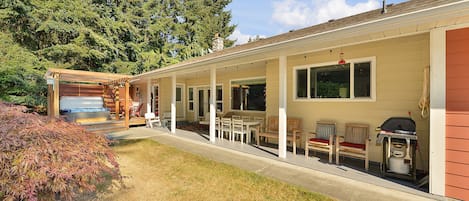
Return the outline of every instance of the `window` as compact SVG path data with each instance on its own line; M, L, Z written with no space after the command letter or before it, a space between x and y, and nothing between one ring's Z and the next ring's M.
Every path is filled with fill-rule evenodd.
M344 65L334 65L322 67L312 68L310 70L310 87L311 92L310 97L313 98L350 98L349 90L350 86L350 64L346 64Z
M297 71L297 97L300 98L307 98L307 69L302 69Z
M176 101L178 102L182 101L182 88L181 87L177 87L176 90Z
M373 75L372 77L374 58L365 60L355 61L345 64L322 65L310 67L301 67L295 68L295 93L296 99L354 99L365 98L372 99L372 93L373 89L372 83Z
M265 111L266 107L265 92L266 82L264 77L259 79L255 79L236 81L231 81L231 109L236 110Z
M217 113L218 112L222 112L223 110L223 93L222 86L217 86L216 89L217 90L216 97L217 95L216 100ZM207 100L210 100L210 94L211 94L209 89L208 91L208 95L209 99ZM210 108L210 101L208 101L208 108Z
M188 110L190 111L194 111L194 89L191 87L189 87L188 90Z

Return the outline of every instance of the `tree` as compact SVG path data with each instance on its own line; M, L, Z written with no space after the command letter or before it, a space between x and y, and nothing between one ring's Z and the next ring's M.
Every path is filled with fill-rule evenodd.
M25 107L11 105L0 102L0 149L0 200L7 200L44 200L53 200L57 197L71 201L75 195L85 192L95 191L97 185L106 179L106 174L115 179L120 179L119 169L114 153L108 145L108 141L102 136L87 132L81 126L58 120L47 124L46 117L31 113L25 113Z
M112 0L51 0L47 1L39 0L5 0L0 2L0 29L2 40L9 40L8 44L0 47L0 52L6 52L10 55L17 55L3 58L10 64L0 63L3 75L16 80L32 76L26 75L11 75L12 69L25 69L18 72L27 72L39 75L44 73L45 69L52 67L104 72L110 72L128 74L136 74L167 66L185 60L202 55L210 48L215 33L219 33L221 37L226 38L234 31L235 25L230 25L231 13L224 9L232 0L134 0L130 1ZM18 93L6 88L0 96L4 99ZM225 46L230 48L234 41L226 39ZM18 52L25 52L28 58L24 61L20 60L23 54ZM11 45L21 51L15 52L10 49ZM11 82L5 79L4 82L11 86ZM44 81L39 79L36 83L40 84ZM22 67L25 61L28 67ZM19 94L26 94L31 91L26 91ZM41 90L46 88L42 85Z

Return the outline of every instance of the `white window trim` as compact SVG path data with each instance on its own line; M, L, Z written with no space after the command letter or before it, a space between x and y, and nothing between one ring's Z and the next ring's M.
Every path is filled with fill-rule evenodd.
M186 88L192 88L193 90L193 95L194 109L195 107L195 92L197 89L197 91L202 88L210 90L210 86L208 85L190 85ZM225 109L225 105L223 101L224 101L224 95L222 95L222 100L217 100L216 103L222 103L222 113ZM222 91L222 93L226 93L224 91L223 84L221 83L217 83L216 85L217 89L219 87L221 87ZM189 94L187 96L188 104L188 111L191 112L195 112L195 110L189 110ZM197 102L197 105L201 103ZM189 93L189 89L188 91L187 89L188 93Z
M195 101L194 102L195 97L195 93L194 93L196 88L191 86L188 86L187 89L187 110L190 112L194 112L195 103L194 103ZM192 89L192 100L189 100L190 94L190 89ZM191 104L192 102L193 106L192 111L190 108L190 102Z
M247 112L260 113L264 113L267 111L250 110L244 110L244 108L240 109L241 110L233 109L232 108L232 82L235 81L243 81L250 80L261 79L265 79L266 81L266 86L267 84L266 76L258 76L256 77L250 77L235 79L230 79L229 82L229 94L230 98L229 99L230 111L239 112ZM266 106L266 110L267 110L267 104Z
M186 117L186 112L185 108L187 107L185 103L186 103L185 98L186 100L186 93L185 95L186 91L185 84L183 83L176 83L176 88L180 87L181 89L181 99L180 101L176 101L176 103L180 103L182 104L183 112L183 117L179 117L185 119Z
M293 77L293 94L292 92L293 97L293 101L298 102L376 102L376 57L375 56L371 57L367 57L351 59L346 59L347 63L354 63L371 62L370 68L370 98L361 97L355 98L354 95L354 79L354 65L350 65L350 86L351 84L350 91L350 98L311 98L310 93L311 93L310 80L310 68L328 66L337 64L337 61L326 62L322 63L310 64L298 66L294 66L292 75ZM297 98L297 71L302 69L307 69L307 98Z

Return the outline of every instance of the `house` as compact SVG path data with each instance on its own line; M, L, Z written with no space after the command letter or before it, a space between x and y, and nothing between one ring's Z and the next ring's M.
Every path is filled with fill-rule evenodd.
M198 121L210 111L227 112L267 116L279 116L279 157L284 158L287 152L286 117L298 117L302 119L304 129L313 129L315 121L324 119L337 121L337 133L343 132L346 121L371 124L370 134L389 117L410 115L416 122L420 155L417 156L417 168L429 172L429 191L433 194L469 200L469 88L466 83L469 77L465 60L469 54L469 0L413 0L395 5L387 5L387 12L379 9L340 19L222 50L163 68L131 77L128 81L134 88L138 88L144 103L143 110L150 112L170 112L171 132L175 132L176 120ZM429 117L421 117L422 110L418 107L421 97L425 97L424 72L429 67L430 86ZM382 161L381 147L372 143L369 160ZM210 141L215 142L215 112L210 114ZM376 141L376 136L371 134L371 143Z

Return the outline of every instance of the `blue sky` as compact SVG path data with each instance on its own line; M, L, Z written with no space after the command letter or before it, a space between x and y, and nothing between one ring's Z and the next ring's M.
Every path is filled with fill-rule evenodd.
M338 19L347 16L363 12L381 7L382 0L233 0L227 9L232 11L232 23L237 24L237 28L229 39L237 39L237 44L245 43L249 38L258 35L262 37L268 37L286 32L290 30L302 28L327 21L331 19ZM406 0L387 0L386 4L403 2Z

